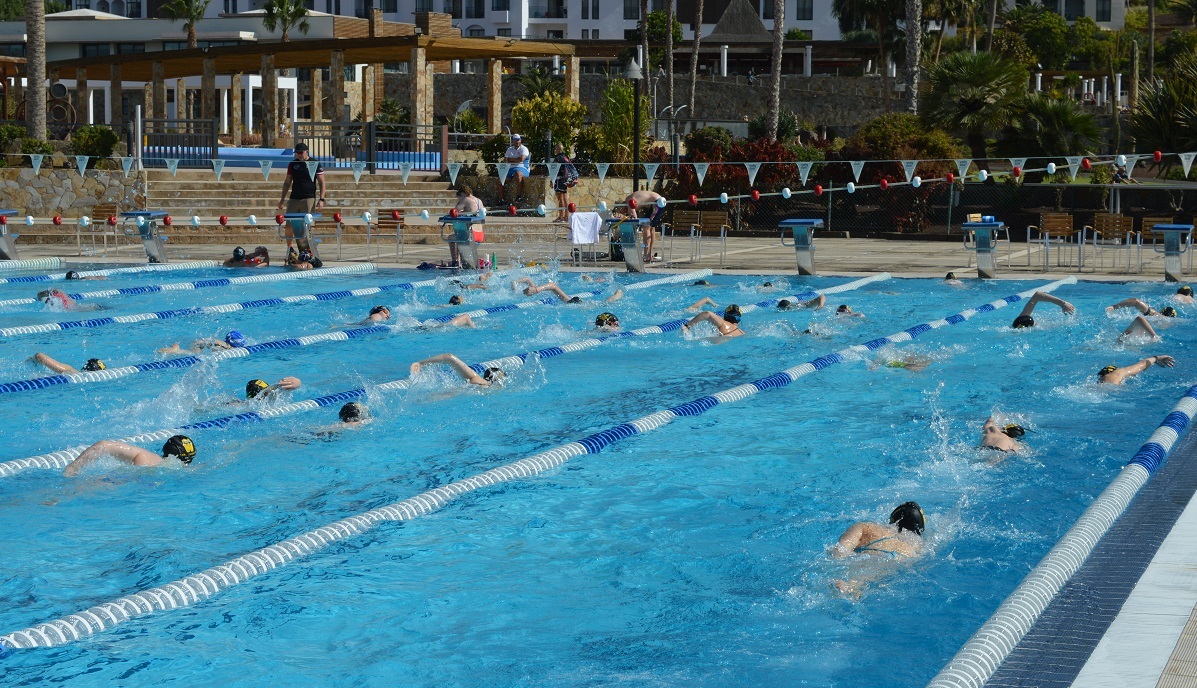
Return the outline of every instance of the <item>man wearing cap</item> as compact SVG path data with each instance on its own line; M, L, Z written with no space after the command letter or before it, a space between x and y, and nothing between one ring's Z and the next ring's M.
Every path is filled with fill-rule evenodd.
M314 176L308 171L309 149L307 144L300 142L295 145L294 152L295 159L288 164L286 176L277 208L288 213L303 214L314 213L323 207L325 200L325 180L322 167L317 163ZM293 246L289 237L286 245Z
M511 146L505 151L504 161L513 165L508 171L504 184L505 187L514 177L515 185L515 194L508 193L508 200L514 203L519 197L523 190L523 181L530 173L529 163L530 153L527 147L522 144L522 137L518 134L511 134Z

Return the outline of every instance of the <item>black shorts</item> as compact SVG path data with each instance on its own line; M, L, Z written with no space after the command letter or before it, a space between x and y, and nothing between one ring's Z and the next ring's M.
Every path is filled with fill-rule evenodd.
M654 206L654 210L650 218L649 225L655 229L660 229L665 217L665 209L658 206Z
M558 194L568 193L568 185L566 181L562 179L554 182L553 189Z

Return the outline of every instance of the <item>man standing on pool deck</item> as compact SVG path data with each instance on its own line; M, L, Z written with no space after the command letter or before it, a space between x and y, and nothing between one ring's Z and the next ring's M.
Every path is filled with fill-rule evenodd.
M308 144L300 142L295 145L294 151L295 159L288 164L286 176L277 208L288 213L308 214L322 208L325 201L325 181L322 167L317 163L314 179L309 173L308 167L309 153ZM288 230L287 246L292 247L290 230ZM290 192L290 199L288 202L288 192Z
M1169 368L1174 366L1175 359L1166 355L1159 355L1146 358L1129 366L1121 367L1114 365L1109 365L1098 371L1099 383L1122 384L1125 380L1135 376L1145 371L1154 365Z
M655 230L660 228L664 220L665 208L659 206L657 201L665 199L662 195L650 190L637 190L627 197L624 202L627 207L629 217L635 219L639 217L638 210L650 206L652 210L648 210L649 223L643 230L644 253L642 258L645 263L650 262L653 256Z
M519 198L523 190L523 179L531 175L529 163L530 153L529 149L522 144L522 137L518 134L512 134L510 138L511 144L504 154L504 161L512 165L508 171L506 178L503 182L506 198L511 203L515 203ZM508 184L514 179L514 194L506 191Z
M457 190L457 202L454 209L461 215L476 216L483 214L484 205L481 200L474 195L471 187L463 184ZM461 267L459 248L456 242L450 240L449 245L451 256L451 265ZM471 233L476 225L471 225L470 229Z
M92 445L86 449L71 463L67 465L63 472L64 477L76 477L82 469L102 456L109 456L133 465L146 467L161 465L167 458L175 457L185 465L190 465L196 454L195 444L188 436L176 435L168 439L162 448L160 456L142 448L119 441L103 440Z
M1012 327L1016 329L1033 327L1035 322L1031 314L1039 303L1044 301L1058 305L1065 314L1073 314L1075 310L1074 306L1070 303L1052 295L1037 290L1032 297L1028 300L1019 316L1012 322Z

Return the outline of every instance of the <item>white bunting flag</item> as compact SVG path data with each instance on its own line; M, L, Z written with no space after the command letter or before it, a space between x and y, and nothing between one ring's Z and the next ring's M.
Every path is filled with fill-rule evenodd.
M89 156L85 155L76 155L75 157L77 169L81 176L85 176L86 171L89 158Z
M704 183L705 176L709 167L709 163L692 163L700 186Z
M1197 153L1191 152L1179 154L1182 164L1184 175L1187 179L1191 167L1195 157L1197 157Z
M962 179L967 176L969 168L970 168L972 161L971 159L957 159L955 161L958 172L958 176Z
M744 164L747 170L750 187L754 182L756 176L760 169L762 163L758 162L745 162Z
M451 162L447 164L451 185L455 185L457 177L463 164L459 162Z
M226 161L218 159L211 159L211 163L217 180L218 182L221 178Z
M1133 169L1139 158L1139 156L1130 155L1132 156L1126 156L1126 172L1128 177L1133 173Z
M360 178L364 171L366 167L366 162L352 162L351 167L354 177L355 183L360 183Z
M561 163L547 163L548 175L550 182L555 182L558 176L561 167Z
M610 163L596 163L596 168L599 179L601 184L603 182L610 166Z
M307 160L306 163L307 171L310 179L314 181L316 177L319 162L314 160Z
M1027 158L1010 158L1009 161L1013 167L1017 167L1021 169L1019 170L1025 169Z
M919 161L917 160L902 160L901 162L904 172L906 181L910 181L913 177Z
M798 162L797 164L800 174L800 178L802 186L806 185L809 175L813 165L813 162Z
M264 179L269 179L269 175L271 171L272 165L272 160L261 160L260 165L261 169Z
M39 172L43 161L44 155L42 154L30 154L31 164L36 176Z
M399 167L401 174L401 179L404 185L407 184L409 175L414 163L409 162L400 162Z
M497 172L500 183L506 183L507 176L512 166L510 163L497 163Z
M176 176L178 167L180 160L179 158L164 158L165 163L172 176Z
M134 157L121 157L120 160L123 172L125 176L128 176L131 170L134 161Z
M1077 173L1080 165L1083 159L1083 156L1067 156L1066 159L1069 170L1072 180L1076 180Z
M856 182L859 182L860 174L866 161L851 161L850 163L853 174Z
M660 165L660 163L644 163L643 166L645 170L646 179L649 183L651 188L651 183L655 176L656 172Z

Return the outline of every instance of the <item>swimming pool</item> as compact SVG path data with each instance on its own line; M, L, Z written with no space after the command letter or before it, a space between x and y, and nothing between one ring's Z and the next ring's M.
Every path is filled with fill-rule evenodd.
M475 492L422 519L381 526L186 609L147 616L70 646L16 651L4 661L14 682L42 677L87 685L124 677L144 683L194 675L239 686L280 679L306 683L388 685L399 675L419 685L912 685L929 681L1109 481L1194 378L1183 352L1173 370L1154 369L1117 390L1093 384L1098 367L1188 347L1197 308L1183 305L1158 346L1122 345L1115 338L1131 315L1107 316L1102 307L1131 295L1163 307L1166 285L1084 283L1056 291L1079 309L1074 319L1041 304L1035 331L1011 331L1016 306L924 335L894 350L934 359L923 372L887 367L885 350L626 441L542 475ZM0 541L6 560L0 633L23 628L191 574L290 536L836 351L1032 287L1032 282L971 283L961 290L928 280L890 279L833 298L867 314L865 319L837 319L830 313L760 311L744 317L749 336L718 345L670 334L613 341L596 348L527 364L499 390L473 390L441 370L419 377L412 389L368 396L378 421L358 431L320 438L312 431L335 420L336 408L193 434L201 452L191 470L95 470L77 481L35 470L0 480L7 522ZM539 307L478 319L478 330L414 329L415 320L443 314L452 286L369 297L0 340L0 381L41 374L23 359L40 349L76 365L95 355L120 364L153 359L154 347L238 328L254 342L326 332L330 324L357 322L375 302L389 302L406 327L398 333L287 350L97 384L0 396L5 460L218 416L251 378L302 377L302 399L404 377L411 361L449 350L472 362L581 340L600 311L613 310L627 328L676 320L687 304L709 294L718 304L760 302L759 278L717 276L712 287L666 286L631 292L621 304ZM874 578L859 602L843 598L830 586L850 565L825 556L841 530L857 520L879 520L908 498L927 510L929 555L911 563L866 562L852 574ZM381 271L377 274L110 300L105 315L418 280L428 273ZM1029 425L1032 453L993 465L975 446L982 420L996 407ZM2 313L15 326L66 318L27 307ZM789 278L786 293L845 283L849 278ZM511 292L469 293L470 307L513 302ZM567 273L560 281L570 293L594 288ZM0 284L0 299L29 291ZM98 284L147 283L143 275Z

